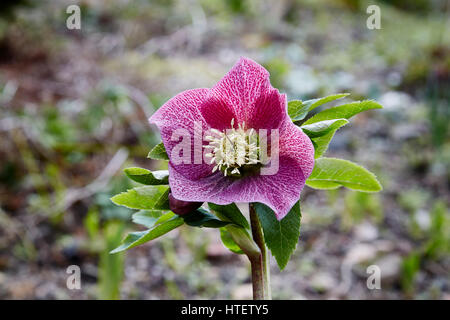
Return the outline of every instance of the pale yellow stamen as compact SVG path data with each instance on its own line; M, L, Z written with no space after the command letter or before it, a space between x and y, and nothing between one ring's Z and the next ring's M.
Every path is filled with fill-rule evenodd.
M213 172L220 170L224 173L225 176L230 175L236 176L241 174L240 168L245 165L260 163L259 155L258 137L254 129L246 130L245 127L245 122L239 124L237 129L234 128L234 119L231 120L231 129L222 132L216 129L211 130L214 135L208 136L205 138L210 144L204 147L211 150L211 152L205 155L211 158L211 164L216 163L212 171Z

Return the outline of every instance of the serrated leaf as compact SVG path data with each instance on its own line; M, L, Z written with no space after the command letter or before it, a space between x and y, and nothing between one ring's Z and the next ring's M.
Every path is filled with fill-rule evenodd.
M349 95L349 93L341 93L339 94L335 94L331 95L321 98L308 100L303 102L303 104L308 108L308 112L320 106L329 102L343 98Z
M302 101L300 100L293 100L288 102L288 114L292 121L298 121L304 119L308 113L309 107L308 105L304 105Z
M241 249L236 243L233 239L229 231L228 232L226 228L220 228L220 234L221 240L225 247L231 251L231 252L239 254L244 254L244 253Z
M167 185L168 183L169 174L168 170L164 170L152 171L142 168L136 167L132 167L124 169L125 174L131 179L139 183L147 185Z
M285 217L280 221L277 220L274 212L266 205L259 203L254 203L253 206L260 220L263 229L265 241L272 254L275 258L281 271L286 266L297 245L300 234L300 225L301 215L299 202L297 202Z
M229 222L220 220L215 216L203 209L201 208L196 210L182 216L186 224L195 227L200 227L219 228L223 227L231 223Z
M306 134L311 138L315 138L323 136L332 131L335 131L348 123L348 120L344 119L335 119L331 120L327 120L321 121L306 125L302 125L301 128L304 132Z
M223 220L229 221L235 224L244 228L248 229L251 227L250 226L247 220L242 214L236 204L232 203L228 205L219 205L211 203L208 203L209 208L213 211Z
M382 187L376 178L375 175L366 169L352 162L346 160L333 158L320 158L315 160L315 165L310 177L306 180L306 184L311 187L317 189L334 189L343 186L353 190L368 192L376 192L382 190Z
M180 217L175 215L170 219L162 223L157 225L153 228L145 231L132 232L128 234L121 245L115 249L110 252L111 254L121 252L137 246L144 243L157 238L182 225L185 221Z
M138 224L142 225L148 228L150 228L154 226L162 215L166 213L165 212L156 210L141 210L138 212L133 214L132 217L132 222Z
M380 104L372 100L367 100L363 101L360 101L342 105L338 106L328 109L322 111L318 113L304 122L304 125L315 123L320 121L336 119L348 119L357 114L364 111L372 109L381 109L382 107Z
M142 187L137 187L126 191L112 197L111 201L117 205L124 206L131 209L148 210L154 209L154 207L157 202L167 191L169 187L163 186L144 186Z
M164 144L162 142L158 144L149 152L149 153L147 157L152 159L159 160L169 160Z

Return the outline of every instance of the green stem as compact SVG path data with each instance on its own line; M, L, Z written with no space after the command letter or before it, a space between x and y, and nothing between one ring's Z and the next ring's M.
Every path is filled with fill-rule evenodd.
M253 298L256 300L271 300L270 277L270 268L268 251L264 239L262 227L257 214L251 203L249 206L250 212L250 221L253 239L260 249L260 253L257 255L249 257L251 265L253 290Z

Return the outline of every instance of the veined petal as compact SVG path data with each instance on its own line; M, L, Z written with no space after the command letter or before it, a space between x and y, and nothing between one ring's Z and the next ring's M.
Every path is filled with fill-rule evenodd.
M270 87L269 78L269 72L260 65L252 60L242 57L232 68L211 90L220 102L221 101L234 111L237 118L237 123L241 123L247 119L247 113L249 110L249 106L253 105L260 95Z
M149 120L150 123L156 124L160 131L163 143L169 156L170 161L178 172L189 179L198 179L212 173L212 166L204 161L198 164L194 162L194 154L203 154L203 145L206 144L202 136L209 128L199 109L200 105L204 102L209 93L210 89L192 89L180 93L168 101L156 111ZM190 143L189 150L190 150L190 164L180 163L175 163L172 156L172 152L175 146L179 145L183 137L183 131L189 138ZM201 144L195 144L195 136L201 137Z
M280 142L279 140L280 157L288 157L294 160L301 169L304 175L305 180L309 177L314 167L314 147L308 136L298 127L289 120L286 120L282 128L280 128Z
M222 130L228 126L232 118L236 118L236 125L245 122L246 128L261 129L268 129L279 128L287 117L287 103L286 96L281 94L269 84L269 72L259 64L247 58L241 58L225 76L211 90L211 96L208 100L201 108L202 113L206 121L213 127Z
M223 173L219 171L206 177L195 180L189 179L183 176L170 162L168 167L169 171L169 183L173 196L179 200L196 202L197 201L204 201L202 202L211 201L217 199L220 194L228 187L231 182L227 177L224 177ZM224 204L222 201L220 204Z
M230 125L232 120L237 118L234 112L233 108L216 96L210 93L206 99L200 106L200 110L205 120L211 128L214 128L221 131L228 129L230 129Z
M275 213L278 220L282 219L299 199L306 180L303 171L296 161L289 157L280 156L279 161L279 169L275 175L255 175L236 181L222 194L221 199L225 199L231 202L258 202L263 203L270 207Z
M246 123L249 128L257 129L271 129L280 128L285 120L287 119L287 98L285 94L280 94L278 90L270 87L259 96L253 105L248 106Z
M171 186L171 190L175 197L181 200L188 201L206 201L218 204L229 204L233 202L260 202L265 204L271 208L275 213L278 220L282 219L299 199L301 191L305 183L305 176L297 162L290 158L282 156L279 160L279 169L277 173L273 175L260 175L258 174L240 179L236 179L225 177L220 173L194 181L185 178L175 170L169 166L169 182Z
M178 94L169 100L162 106L150 117L149 122L156 124L158 128L165 127L172 127L188 129L192 133L194 120L195 121L205 122L198 107L205 101L210 89L205 88L195 89L187 90Z

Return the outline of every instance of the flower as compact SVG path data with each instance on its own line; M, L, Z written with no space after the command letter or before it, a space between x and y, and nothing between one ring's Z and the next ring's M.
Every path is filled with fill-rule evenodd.
M255 62L247 58L241 58L225 76L211 89L204 88L188 90L178 94L163 105L149 120L159 128L163 143L169 156L169 183L173 197L183 201L210 202L222 205L234 202L260 202L266 204L275 212L277 219L281 220L298 200L306 180L311 173L314 166L314 148L309 138L288 118L286 95L273 88L269 81L269 72ZM171 154L179 143L179 138L174 138L174 133L178 130L183 130L195 138L186 140L191 150L182 155L190 159L197 159L192 163L175 161L175 156ZM195 136L200 134L200 151L205 150L203 159L208 161L199 161L195 154L198 150ZM275 174L261 174L262 170L273 165L276 160L278 166ZM263 151L264 140L270 152ZM264 132L268 133L265 140ZM207 132L205 138L202 132Z

